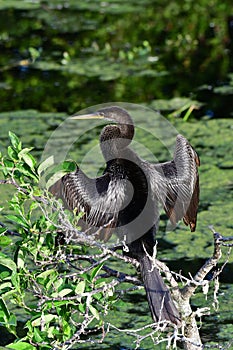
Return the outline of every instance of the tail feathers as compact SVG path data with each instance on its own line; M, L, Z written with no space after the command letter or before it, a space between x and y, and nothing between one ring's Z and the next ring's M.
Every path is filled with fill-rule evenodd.
M148 256L144 255L140 260L141 273L143 280L151 313L152 317L155 322L168 321L180 327L180 316L178 311L174 304L169 291L164 282L157 269L153 266L151 261Z

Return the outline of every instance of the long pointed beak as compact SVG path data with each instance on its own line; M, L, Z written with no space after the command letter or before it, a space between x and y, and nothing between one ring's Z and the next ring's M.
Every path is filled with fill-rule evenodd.
M94 113L92 113L84 115L75 115L71 117L68 118L70 119L76 120L89 119L104 119L104 116L102 114L98 114L98 112Z

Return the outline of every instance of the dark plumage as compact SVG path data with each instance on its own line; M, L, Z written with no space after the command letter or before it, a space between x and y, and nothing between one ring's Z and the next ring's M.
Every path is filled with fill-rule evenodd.
M101 132L100 141L101 150L106 161L106 168L102 176L94 179L88 178L78 167L75 172L67 174L51 187L50 191L58 197L62 198L66 206L72 210L76 208L85 212L85 221L91 226L113 228L121 239L125 239L129 249L128 255L138 260L152 316L155 322L167 320L177 325L181 324L179 314L172 300L168 289L158 271L153 265L151 257L155 243L155 234L159 219L158 202L162 204L169 218L173 224L183 218L185 224L190 226L191 231L195 231L199 192L198 173L199 159L197 154L190 144L182 135L177 135L176 146L173 160L159 164L152 164L140 158L129 146L134 134L134 127L132 119L126 110L114 106L102 109L91 115L73 117L74 119L95 118L103 118L118 124L105 126Z

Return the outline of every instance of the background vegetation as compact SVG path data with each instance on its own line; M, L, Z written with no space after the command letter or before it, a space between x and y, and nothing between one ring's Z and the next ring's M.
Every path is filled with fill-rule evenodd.
M112 101L124 101L144 104L162 112L178 130L189 139L200 155L201 197L197 233L191 234L181 225L174 232L164 233L165 223L162 219L161 230L158 235L160 251L159 258L163 258L176 271L182 270L184 274L194 273L212 251L212 235L207 228L211 223L223 234L232 235L232 221L233 165L232 161L233 61L233 17L232 1L207 0L163 1L157 0L129 1L58 1L26 1L0 0L0 99L1 103L0 124L0 149L5 156L9 145L8 130L18 133L26 149L33 147L33 156L38 160L51 133L68 115L94 104ZM2 301L0 319L2 325L0 341L4 347L17 337L22 340L26 333L23 327L27 321L27 332L32 332L31 324L37 329L38 315L25 312L25 305L33 309L30 284L39 283L49 289L48 281L57 278L57 272L45 266L40 273L42 256L47 256L50 263L50 249L56 250L53 234L38 235L38 231L49 229L45 219L37 223L26 216L37 209L22 196L9 201L14 191L4 184L1 188L1 203L3 207L1 219L11 230L20 231L21 237L12 241L5 235L6 229L2 229L1 291ZM202 337L204 342L213 347L228 345L233 336L232 319L232 258L220 276L219 311L211 310L211 316L203 318ZM123 296L123 302L110 315L112 323L120 328L151 323L143 291L134 291ZM25 174L34 163L27 150L17 159L14 150L8 149L7 157L14 165L1 163L3 168L14 168L16 159L20 167L24 183L36 181L34 172ZM71 153L72 158L78 161L98 138L99 128L86 135ZM109 336L99 348L133 349L131 337L120 337L118 332ZM161 148L150 137L138 134L138 140L143 143L147 142L161 162L167 159ZM39 344L39 338L49 334L47 327L53 327L54 319L47 318L43 330L37 333L34 342ZM82 290L81 280L75 280L72 286L59 285L60 289L72 294L77 286ZM206 304L206 302L198 292L192 302L193 309ZM63 317L63 330L66 326L65 336L69 337L72 332ZM16 222L8 215L25 218L26 222ZM25 200L27 203L24 214L17 212ZM147 340L141 345L145 349L151 349L151 343ZM26 267L31 274L25 277L25 259L31 261ZM24 277L26 294L20 294L18 287L22 289ZM14 336L7 337L5 331L6 326ZM61 318L65 306L58 305ZM211 307L212 299L211 292L207 303ZM30 265L35 257L38 265ZM138 307L135 311L134 299L138 301ZM91 280L87 278L87 291ZM184 124L183 117L189 121ZM2 172L1 179L7 175Z

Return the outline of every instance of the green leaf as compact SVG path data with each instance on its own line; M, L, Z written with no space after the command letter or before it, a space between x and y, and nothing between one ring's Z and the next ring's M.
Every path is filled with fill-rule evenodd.
M35 209L37 209L39 204L36 202L32 202L30 205L29 211L30 213Z
M18 170L24 175L30 178L32 178L37 181L38 179L37 175L35 174L27 164L17 164L16 166L17 170Z
M22 341L22 342L13 343L6 346L6 348L20 350L36 350L37 348L28 343Z
M15 315L13 314L11 314L9 318L8 323L10 326L16 327L17 325L17 319Z
M58 332L54 326L52 326L47 329L47 334L48 338L50 338L54 339L55 334L59 333ZM37 328L34 329L37 330ZM35 339L36 341L36 338ZM38 340L37 341L38 343Z
M11 244L12 243L12 239L6 236L0 236L0 246L5 247Z
M97 309L91 305L89 305L89 309L94 317L98 320L100 319L99 313Z
M90 278L91 276L91 281L93 281L93 280L98 273L101 269L103 265L103 263L100 264L94 268L93 269L91 272Z
M93 298L94 298L99 301L103 298L103 293L99 292L95 294L94 293Z
M55 165L53 168L52 167L48 173L48 174L46 182L46 187L47 189L60 179L62 177L68 173L71 172L75 171L77 168L76 163L73 161L65 161L61 164ZM44 170L46 168L44 167L41 169L39 169L40 172ZM49 160L51 157L47 159Z
M85 304L78 304L78 308L80 312L84 314L85 312L86 307Z
M33 47L29 47L28 50L31 56L32 61L33 63L35 62L37 58L39 58L41 53L40 50L37 49Z
M6 232L7 230L7 228L5 227L0 227L0 234L2 234Z
M15 273L16 273L17 268L15 262L11 259L7 257L3 256L0 256L0 265L7 267L9 269Z
M75 171L77 167L74 161L64 161L62 164L62 169L66 172L71 172Z
M4 314L4 319L6 319L4 320L9 319L10 315L10 311L9 313L7 306L5 302L1 297L0 299L0 310L2 310Z
M88 273L84 273L81 275L83 279L89 283L93 282L92 281L90 275Z
M21 295L22 293L20 282L19 274L15 273L12 273L11 278L12 283L17 292L20 292Z
M23 249L19 249L17 255L16 254L17 260L17 264L18 268L24 268L25 264L25 256L24 251L21 250Z
M64 288L64 289L58 292L56 292L52 293L52 297L63 297L73 292L73 290L69 288Z
M53 165L54 165L54 158L55 157L51 156L49 157L40 164L38 168L38 174L41 175L41 173Z
M8 159L3 159L3 163L6 169L7 167L8 171L9 169L13 169L14 167L14 162Z
M49 281L50 279L52 283L57 277L57 274L55 270L54 269L50 269L48 270L47 270L41 273L37 276L37 279L38 283L43 284L45 283L48 277L49 277Z
M19 159L18 158L16 151L10 146L8 146L8 154L11 159L15 160Z
M22 157L26 164L28 164L29 167L33 169L34 169L35 165L36 165L36 161L34 157L30 154L23 154Z
M104 278L98 278L95 282L95 286L101 287L105 285L106 283L106 279Z
M63 319L62 321L62 325L63 333L65 337L65 339L69 340L68 339L72 336L72 329L70 325L67 321Z
M36 327L41 325L41 323L46 324L47 324L54 320L54 319L58 319L58 316L56 315L50 314L46 314L48 315L42 315L39 317L33 320L31 323L33 327Z
M55 282L54 280L54 287L57 291L59 287L61 287L64 282L62 278L58 278L58 280L57 278Z
M65 173L64 171L60 171L58 172L57 172L49 178L49 179L46 183L46 188L48 189L66 174Z
M12 287L12 286L11 282L4 282L6 283L1 282L0 285L0 292L2 295L3 297L5 292L10 290ZM0 279L2 279L1 276L2 278L2 274L0 274ZM0 308L1 310L1 306Z
M9 277L11 274L10 270L5 267L5 269L4 269L0 266L1 271L0 274L0 280L2 280L2 281L6 279L7 280L9 280ZM1 285L2 287L2 284Z
M36 327L34 327L33 332L34 338L37 343L42 343L44 339L41 337L40 332Z
M47 270L39 274L37 277L38 279L42 278L40 279L45 279L46 278L50 275L55 273L56 271L54 269L50 269L48 270Z
M75 289L75 293L79 295L80 294L82 294L85 290L86 282L84 281L82 281L78 283Z
M27 222L25 218L21 217L23 216L9 214L9 215L6 216L9 220L14 222L27 228L31 227L30 226L28 222Z
M19 139L13 132L9 131L9 137L12 145L16 150L20 151L21 149L21 143Z
M75 305L75 307L77 306L76 299L75 301L73 300L62 300L56 301L58 300L54 300L50 303L49 302L45 303L50 306L49 307L53 308L55 307L60 308L60 306L67 305Z

